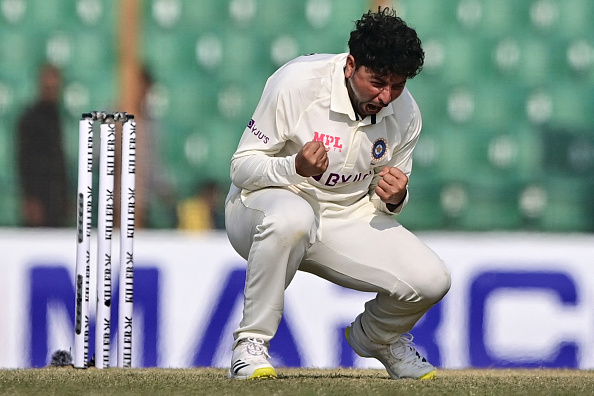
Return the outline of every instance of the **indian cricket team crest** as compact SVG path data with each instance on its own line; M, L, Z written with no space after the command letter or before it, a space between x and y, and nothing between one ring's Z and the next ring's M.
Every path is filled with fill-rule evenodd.
M372 152L371 154L374 161L378 161L382 160L385 156L388 148L387 141L383 138L378 138L374 143L372 148Z

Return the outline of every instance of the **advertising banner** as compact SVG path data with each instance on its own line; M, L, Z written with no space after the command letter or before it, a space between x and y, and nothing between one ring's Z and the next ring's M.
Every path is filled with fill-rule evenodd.
M427 314L411 332L418 349L435 365L443 368L546 367L594 369L594 235L522 234L489 233L481 234L421 233L419 237L445 260L452 273L452 287L448 295ZM132 367L177 368L202 367L228 367L231 357L232 333L240 322L246 262L234 252L223 232L189 234L170 231L137 231L134 243L134 306ZM46 367L56 350L73 351L75 304L75 230L15 230L0 230L1 261L0 266L0 368ZM332 368L341 367L382 367L376 360L359 358L344 340L344 329L363 309L364 303L375 295L345 289L309 274L299 272L287 290L284 316L270 349L275 366ZM111 366L116 366L118 306L118 245L113 243L111 326ZM89 357L94 355L96 292L90 295ZM96 283L96 257L91 257L91 284Z

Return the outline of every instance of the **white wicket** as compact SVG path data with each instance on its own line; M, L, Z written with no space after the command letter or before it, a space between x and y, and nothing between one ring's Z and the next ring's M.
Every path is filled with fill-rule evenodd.
M118 367L131 367L132 351L132 328L133 306L133 272L134 268L133 247L135 224L135 205L136 201L135 188L136 158L136 124L134 119L129 119L122 127L122 161L121 184L121 220L120 243L119 313L118 322L118 350L117 355Z
M132 363L133 266L133 246L135 211L135 158L136 124L132 115L121 113L92 112L83 114L79 124L79 156L77 210L76 298L75 317L74 366L78 368L88 368L89 317L91 261L90 248L92 221L93 165L93 122L100 122L99 179L97 231L97 293L95 349L95 368L105 368L110 367L112 286L112 239L114 228L114 218L115 196L114 191L116 144L116 122L122 122L122 169L121 180L120 269L120 289L118 325L117 367L131 367Z
M77 239L75 285L76 290L75 297L75 337L73 362L75 367L82 368L87 367L88 357L89 325L89 292L91 225L92 220L93 142L93 121L88 118L82 118L79 123L79 150L77 204Z

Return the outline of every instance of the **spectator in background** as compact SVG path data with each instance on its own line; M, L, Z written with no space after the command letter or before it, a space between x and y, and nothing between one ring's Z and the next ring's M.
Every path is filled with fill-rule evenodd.
M207 180L197 187L194 195L182 201L178 204L177 209L179 223L178 228L183 230L194 231L217 229L224 229L224 209L223 207L224 197L221 193L221 187L215 180Z
M73 199L68 185L60 109L60 102L62 83L61 72L54 66L47 64L41 67L39 75L38 97L32 105L25 110L18 120L17 153L18 168L22 198L22 221L24 226L31 227L61 227L69 225L72 215L69 210L69 199Z
M136 182L136 227L174 228L177 222L175 211L175 197L174 186L167 177L167 173L161 157L161 147L160 136L161 128L150 104L150 98L155 82L153 75L147 67L143 67L140 71L139 86L140 93L139 98L138 112L135 116L138 132L136 144L137 149L136 154L137 163Z

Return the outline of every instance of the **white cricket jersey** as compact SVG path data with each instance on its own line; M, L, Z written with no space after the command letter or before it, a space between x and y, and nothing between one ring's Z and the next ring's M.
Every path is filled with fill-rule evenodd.
M274 186L287 188L300 195L310 202L314 208L319 208L318 216L348 215L364 207L391 213L374 191L379 179L378 174L384 166L397 167L410 177L412 162L412 153L419 136L422 124L420 111L409 91L405 89L400 97L381 110L378 114L361 119L355 112L350 101L345 81L344 70L348 53L338 54L321 54L302 56L284 65L268 79L261 98L231 160L231 178L234 186L241 189L244 195L253 190ZM308 141L320 141L325 144L329 161L328 169L320 176L305 178L296 173L295 156ZM394 213L399 213L408 200L408 193L405 201ZM364 205L371 200L374 206Z

